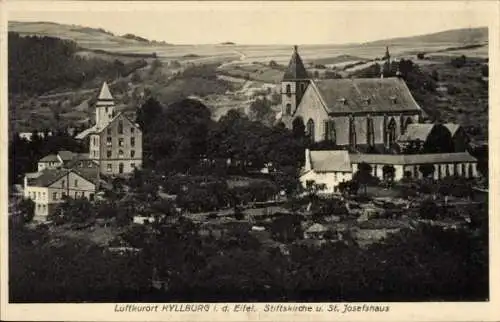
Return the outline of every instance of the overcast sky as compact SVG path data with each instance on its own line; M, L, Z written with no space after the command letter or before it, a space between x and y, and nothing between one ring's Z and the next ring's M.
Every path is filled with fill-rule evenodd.
M22 21L47 21L106 29L116 34L132 33L153 40L161 40L177 44L210 44L230 41L241 44L337 44L369 41L395 37L424 34L451 29L487 26L493 2L481 3L475 1L461 2L395 2L309 2L305 3L293 2L242 2L238 3L232 2L131 2L40 2L10 1L8 9L8 19Z

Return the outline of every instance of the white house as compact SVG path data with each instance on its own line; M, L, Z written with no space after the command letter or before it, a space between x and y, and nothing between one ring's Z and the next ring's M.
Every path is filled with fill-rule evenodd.
M95 170L95 175L88 171L80 171L73 169L50 169L35 173L27 173L24 179L24 197L32 200L35 204L35 219L44 220L48 215L54 211L59 203L63 202L63 197L68 196L68 197L77 198L83 197L91 200L94 198L98 185L97 167Z
M431 164L435 167L432 176L435 179L441 179L448 176L459 176L467 178L474 178L479 176L477 169L477 159L472 156L467 152L423 154L406 154L402 155L390 154L373 154L351 153L345 150L335 150L313 151L306 149L305 154L305 165L302 173L300 177L301 184L306 187L308 181L314 181L319 184L325 184L326 188L322 193L334 193L339 183L351 180L353 176L358 170L360 164L365 163L371 165L372 175L382 179L385 177L387 168L390 167L394 169L394 180L397 181L405 177L416 178L421 178L420 166L426 164Z

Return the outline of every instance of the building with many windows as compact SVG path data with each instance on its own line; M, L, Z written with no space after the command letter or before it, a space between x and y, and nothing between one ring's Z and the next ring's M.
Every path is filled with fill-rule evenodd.
M96 105L95 115L96 121L95 125L76 136L77 139L89 139L89 158L96 161L99 165L100 173L107 175L121 175L131 173L134 169L142 167L142 132L139 126L128 118L122 113L115 111L115 103L106 81L102 87Z
M64 201L64 197L79 198L85 198L93 200L97 191L99 179L97 175L92 175L92 171L86 171L83 169L62 169L48 169L34 173L26 173L24 180L24 197L33 200L35 204L35 219L43 220L56 209L58 205Z

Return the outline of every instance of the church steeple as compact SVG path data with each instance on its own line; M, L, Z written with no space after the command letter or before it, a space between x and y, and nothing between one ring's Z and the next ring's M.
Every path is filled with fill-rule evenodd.
M298 52L298 47L296 44L294 47L293 53L283 78L283 81L298 80L302 80L307 79L309 78L307 72L305 68L302 60Z
M290 61L286 70L281 84L282 104L282 116L290 116L294 114L309 84L309 77L302 60L298 52L298 48L295 44Z
M96 126L99 128L104 128L114 116L114 100L109 89L107 82L104 82L101 88L96 104L96 108L95 112L96 118Z

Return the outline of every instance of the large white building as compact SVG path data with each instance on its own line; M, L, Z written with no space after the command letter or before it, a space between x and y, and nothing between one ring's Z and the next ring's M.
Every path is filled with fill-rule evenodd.
M142 167L142 132L138 124L134 123L121 112L116 112L115 107L114 99L106 82L102 86L95 108L95 117L96 121L95 125L76 136L77 139L89 139L89 157L98 163L101 174L110 175L119 175L132 173L134 169Z
M421 165L430 164L434 165L434 171L431 176L435 179L441 179L448 176L459 176L469 178L478 177L477 164L477 159L472 156L467 152L447 153L417 154L372 154L350 153L345 150L313 151L306 149L305 156L305 165L300 178L301 183L305 188L308 181L313 181L317 183L326 185L325 193L332 193L337 192L338 185L342 182L350 181L358 170L360 164L365 163L370 165L372 170L372 175L382 180L385 178L387 166L394 168L394 180L397 181L405 177L418 178L422 178L422 174L419 169Z

